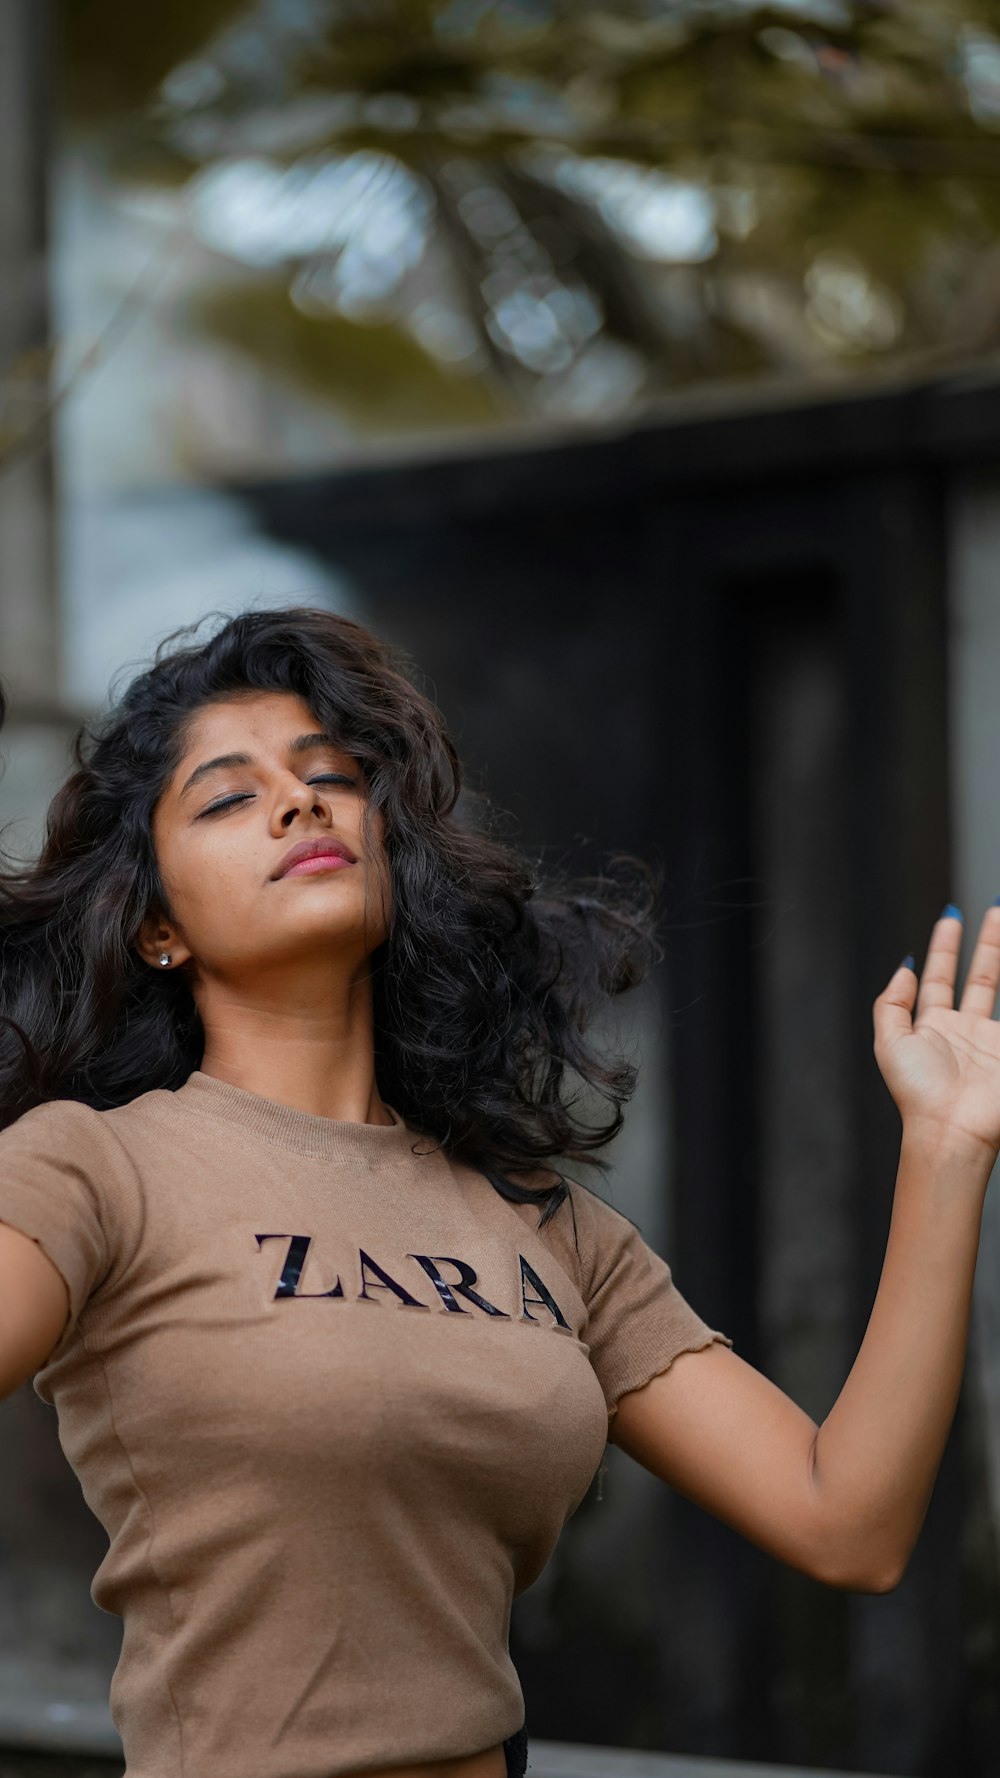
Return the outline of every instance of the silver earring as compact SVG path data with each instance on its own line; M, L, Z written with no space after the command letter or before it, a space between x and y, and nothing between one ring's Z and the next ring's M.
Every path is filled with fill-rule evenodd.
M168 967L171 962L171 955L165 952L160 955L159 961L162 967Z

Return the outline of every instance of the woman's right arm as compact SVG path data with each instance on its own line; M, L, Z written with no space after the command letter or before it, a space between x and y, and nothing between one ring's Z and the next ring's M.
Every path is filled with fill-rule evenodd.
M7 1397L39 1370L62 1335L69 1313L69 1292L60 1272L38 1243L12 1226L0 1221L0 1399Z

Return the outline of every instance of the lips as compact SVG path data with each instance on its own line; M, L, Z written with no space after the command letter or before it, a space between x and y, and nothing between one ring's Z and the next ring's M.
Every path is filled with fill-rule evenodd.
M277 880L286 874L297 864L306 859L324 856L338 858L347 863L356 863L356 857L347 845L341 841L325 838L315 838L310 840L299 842L286 853L272 879Z

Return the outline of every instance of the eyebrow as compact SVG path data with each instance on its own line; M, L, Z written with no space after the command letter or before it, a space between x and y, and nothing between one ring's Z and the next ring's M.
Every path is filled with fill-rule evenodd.
M256 763L254 757L246 752L239 751L215 757L198 765L185 782L179 793L179 798L183 798L189 790L209 774L217 770L237 766L249 766ZM296 757L305 753L322 749L341 750L340 742L330 733L314 732L297 736L288 745L289 754Z

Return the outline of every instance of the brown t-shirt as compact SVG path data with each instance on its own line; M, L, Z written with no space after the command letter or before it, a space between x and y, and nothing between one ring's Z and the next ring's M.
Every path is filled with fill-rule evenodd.
M580 1184L540 1232L537 1206L510 1205L476 1169L452 1161L394 1111L391 1127L308 1115L195 1070L178 1091L154 1090L107 1112L62 1099L33 1108L0 1134L0 1218L36 1239L67 1280L70 1320L33 1386L57 1410L60 1442L110 1543L90 1589L99 1608L123 1616L123 1645L109 1695L131 1778L322 1778L479 1752L513 1734L524 1722L524 1697L507 1648L512 1598L536 1580L599 1468L616 1399L664 1369L678 1353L728 1339L701 1320L673 1284L669 1268L627 1219Z

